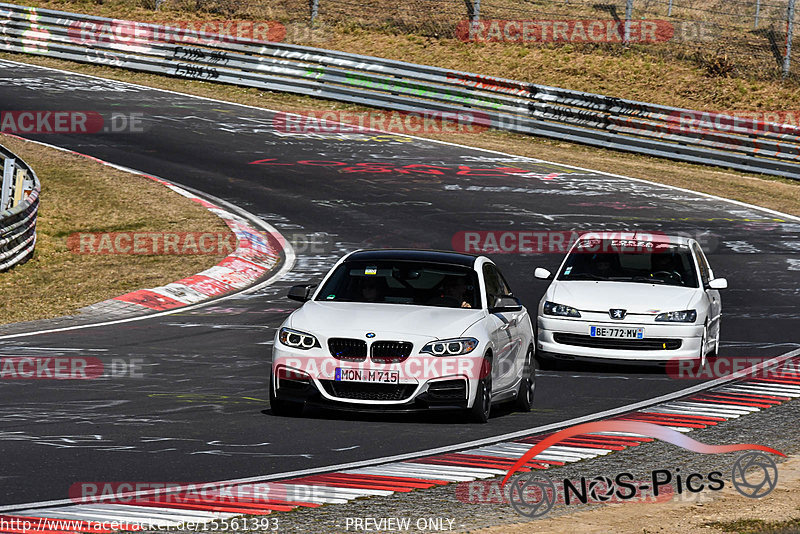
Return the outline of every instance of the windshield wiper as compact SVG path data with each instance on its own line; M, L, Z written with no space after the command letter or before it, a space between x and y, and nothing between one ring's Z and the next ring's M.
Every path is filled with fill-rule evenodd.
M571 275L566 275L566 279L578 279L582 277L587 277L591 279L603 281L608 281L609 278L604 277L590 273L578 273Z
M665 284L666 282L665 280L657 278L649 278L645 276L630 276L626 277L614 277L610 280L617 281L628 281L638 283L644 283Z

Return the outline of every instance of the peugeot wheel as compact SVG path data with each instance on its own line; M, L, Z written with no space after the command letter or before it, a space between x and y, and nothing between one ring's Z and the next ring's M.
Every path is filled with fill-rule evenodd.
M709 354L709 356L716 357L717 357L719 353L720 335L720 328L718 325L714 341L714 346L712 350Z
M708 340L708 328L705 324L703 331L700 348L699 360L699 364L701 369L705 368L706 362L706 347Z

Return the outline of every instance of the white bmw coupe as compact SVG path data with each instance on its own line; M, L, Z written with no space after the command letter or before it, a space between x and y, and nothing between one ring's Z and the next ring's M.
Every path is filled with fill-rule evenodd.
M413 410L434 408L461 409L473 422L487 422L492 404L512 400L520 411L531 410L535 383L534 335L529 314L512 293L496 265L486 257L447 252L408 250L364 250L350 253L338 261L319 285L292 286L288 297L305 303L280 326L274 340L270 392L271 410L276 415L298 415L306 403L361 410L376 409Z
M675 359L694 359L704 366L707 355L716 353L719 346L721 314L720 290L728 287L725 278L715 278L703 251L695 240L681 237L599 233L581 235L568 252L555 277L547 269L537 268L534 274L539 279L553 280L539 304L537 322L537 358L542 362L557 360L599 360L644 361L662 363Z

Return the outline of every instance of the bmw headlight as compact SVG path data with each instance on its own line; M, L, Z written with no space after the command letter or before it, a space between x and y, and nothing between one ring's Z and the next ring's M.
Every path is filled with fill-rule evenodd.
M320 347L319 343L313 335L284 327L280 329L279 336L279 340L282 344L296 349L307 350L316 347Z
M420 353L427 353L436 356L456 356L468 354L474 350L479 344L478 340L474 338L455 338L433 341L428 343L421 349Z
M667 312L659 314L655 317L655 321L660 322L676 322L691 323L695 322L697 318L697 314L696 310L685 310L683 311L679 311Z
M577 309L565 305L554 303L555 302L546 301L543 308L543 312L545 315L549 315L565 317L574 317L578 318L582 316Z

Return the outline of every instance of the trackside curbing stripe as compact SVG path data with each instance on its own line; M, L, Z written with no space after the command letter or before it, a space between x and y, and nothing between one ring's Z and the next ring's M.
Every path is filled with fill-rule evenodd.
M313 493L321 502L342 503L358 497L383 496L399 492L403 493L448 482L467 482L504 474L515 461L529 450L532 443L538 443L546 437L541 435L460 452L445 454L326 474L315 475L281 481L280 485L298 492ZM292 509L294 505L283 506L267 503L194 500L168 504L151 501L145 505L105 504L71 506L47 510L25 510L18 513L27 517L76 517L100 520L116 519L133 523L144 520L162 525L213 517L201 513L228 516L236 514L260 514ZM736 411L720 411L714 409L718 404L714 397L723 386L718 386L709 393L696 395L679 404L692 413L678 414L662 411L659 405L612 418L618 420L639 420L664 423L668 427L688 432L693 428L702 428L760 410L750 407ZM612 448L618 450L654 439L621 432L608 432L576 436L552 446L529 462L523 471L548 467L534 463L539 458L558 458L563 461L551 462L556 465L592 458L610 453ZM686 427L670 426L675 420L695 422ZM572 444L594 442L600 448L592 449ZM711 416L697 415L702 412L723 413ZM758 379L745 380L741 387L747 386ZM766 387L770 391L780 384L773 384ZM56 534L53 530L42 530L49 534ZM680 402L666 402L665 407ZM704 395L713 398L702 400ZM602 449L604 442L609 449Z
M722 391L739 392L752 392L770 394L768 393L778 394L785 397L800 397L800 393L790 393L782 390L778 390L770 388L757 386L749 386L745 385L741 386L737 385L722 389Z
M331 466L233 480L221 481L214 483L223 486L274 481L282 481L291 488L290 479L308 475L342 473L402 477L418 480L433 479L444 481L457 481L470 477L456 476L444 471L430 471L429 477L418 471L410 472L408 460L445 455L450 459L459 453L474 454L482 447L492 450L491 445L516 440L521 444L543 439L539 435L585 422L605 419L646 408L650 408L686 397L700 393L704 395L720 395L720 391L730 388L727 384L766 369L771 369L800 355L800 349L795 349L782 355L757 363L746 369L688 388L623 407L596 413L562 422L461 444L394 456ZM341 497L347 492L339 492L336 497L330 497L332 486L298 486L298 500L316 502L330 502L337 497L340 504L350 499ZM604 432L590 435L587 439L610 440L614 443L629 444L633 446L654 440L650 437L624 432ZM26 515L36 514L36 509L58 509L53 507L76 504L68 499L63 500L5 506L0 508L0 512L25 511ZM158 489L139 492L128 492L107 497L112 498L144 497L156 494ZM503 453L480 453L490 456L496 456L500 459L520 457L522 452L513 453L504 448ZM566 461L536 459L534 463L549 465L563 465ZM176 491L187 490L189 486L172 488ZM710 407L715 406L713 401L702 402ZM739 415L729 414L720 417L733 418ZM765 394L771 398L771 389L767 388ZM421 467L434 464L416 464ZM574 438L587 438L587 436L575 436ZM790 397L782 397L785 402Z
M244 515L260 515L323 503L331 504L344 503L359 497L386 496L445 483L466 482L502 475L535 444L546 438L548 433L461 451L335 472L281 480L275 483L286 489L288 494L304 494L304 502L280 504L273 502L257 502L251 498L242 500L195 498L166 503L156 500L139 498L131 504L100 503L75 505L46 509L25 509L5 517L48 518L77 518L81 520L140 522L163 526ZM670 401L610 417L614 420L646 421L684 432L710 426L751 413L760 412L761 408L724 405L719 405L720 390L731 388L724 381L707 392L688 397L686 401ZM552 446L530 460L522 470L527 471L593 458L654 440L640 435L621 432L606 432L598 434L577 435ZM781 387L781 383L766 383L761 388L768 392ZM759 380L746 379L734 385L744 389ZM799 349L779 358L783 364L800 353ZM37 529L43 534L58 534L55 529ZM591 442L596 448L580 446ZM676 413L670 406L677 406L681 413Z
M180 306L151 313L155 308L142 307L143 315L93 323L1 335L0 340L119 324L188 311L232 298L239 294L248 294L270 285L280 279L293 268L296 257L292 246L272 225L243 209L224 200L184 185L178 185L153 175L109 162L54 145L24 138L11 134L3 134L30 142L86 158L115 169L142 176L162 184L174 191L208 208L224 221L238 238L254 245L250 247L238 247L236 251L212 268L161 288L145 289L110 299L117 300L138 293L141 297L148 294L165 302L174 298L174 290L182 286L188 288L195 285L194 277L218 278L219 271L237 274L236 270L226 266L234 262L242 262L261 271L258 277L251 278L245 268L241 271L250 281L245 284L216 281L233 287L225 294L209 295L201 302L183 302ZM260 236L270 243L271 254L262 255L269 265L268 269L248 261L254 255L250 250L259 251L264 249L263 245L253 240L253 236ZM285 255L281 267L267 279L258 283L254 282L279 264L279 253ZM250 222L261 229L249 226ZM125 301L136 300L132 296ZM249 232L242 232L246 227ZM219 206L227 208L222 210Z

